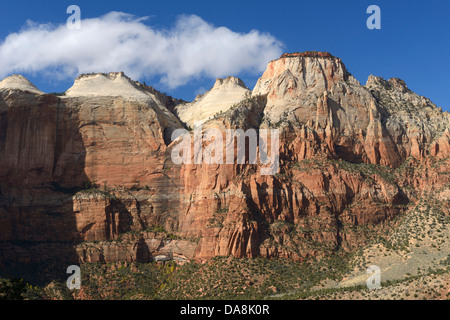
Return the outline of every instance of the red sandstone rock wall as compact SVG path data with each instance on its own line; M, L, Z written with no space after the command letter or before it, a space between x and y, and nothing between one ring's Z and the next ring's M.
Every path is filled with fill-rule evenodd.
M325 254L339 248L350 250L363 244L368 237L357 228L384 229L424 191L439 192L448 185L449 151L448 114L440 112L429 100L411 93L398 81L393 81L391 90L378 78L371 78L364 87L348 74L341 61L330 55L287 55L271 63L253 91L254 96L205 125L226 128L280 128L280 170L275 176L261 176L257 165L176 165L171 162L167 136L178 122L173 115L164 114L156 105L114 97L72 97L58 98L52 95L36 95L13 90L0 92L0 259L1 263L43 261L47 258L87 261L147 261L157 255L166 255L179 259L207 259L216 255L286 257L298 259ZM395 169L408 160L410 170L402 171ZM396 98L397 105L387 104ZM406 105L413 109L408 115ZM419 172L414 169L423 166Z

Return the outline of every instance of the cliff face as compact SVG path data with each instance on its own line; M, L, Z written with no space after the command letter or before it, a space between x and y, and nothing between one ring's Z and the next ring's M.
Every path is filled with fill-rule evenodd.
M394 220L425 192L434 194L448 204L450 133L450 115L440 110L427 99L410 91L402 80L370 77L364 87L347 72L341 60L325 53L284 55L279 59L271 62L251 93L238 78L219 79L210 91L189 104L181 104L151 88L132 81L122 73L100 74L80 76L64 96L45 95L21 77L7 78L0 83L0 267L23 263L57 261L64 263L90 261L148 261L160 255L178 260L207 259L216 255L283 257L299 259L326 254L338 249L353 250L369 239L366 229L376 231L394 226ZM280 129L280 170L273 176L260 175L261 166L248 164L173 164L170 151L180 142L170 142L171 133L196 120L202 120L204 127L254 129L273 128Z
M313 129L328 146L329 151L348 161L378 164L397 168L409 155L420 158L430 153L430 143L439 138L449 126L449 115L441 111L428 99L411 92L403 81L399 79L386 80L370 76L365 86L361 86L347 71L341 60L330 55L295 56L295 55L270 62L267 69L254 88L253 95L267 95L267 103L264 113L265 122L271 125L280 125L284 123L303 124Z

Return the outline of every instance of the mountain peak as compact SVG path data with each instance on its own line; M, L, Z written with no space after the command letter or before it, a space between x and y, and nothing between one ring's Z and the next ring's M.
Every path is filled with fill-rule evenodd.
M190 127L193 127L195 121L205 122L216 114L225 112L235 104L243 100L251 92L245 85L241 79L230 76L224 79L218 78L213 87L202 95L198 95L194 101L190 103L181 104L176 107L176 112L179 118Z
M387 81L391 84L391 86L395 88L403 93L409 92L410 91L407 86L404 80L397 78L391 78Z
M247 88L242 80L239 78L231 76L229 76L223 79L221 78L217 78L213 88L218 88L222 86L230 85L234 85L239 86L243 88L247 89Z
M374 86L381 86L388 90L395 89L403 93L405 93L410 92L404 80L397 78L391 78L387 80L381 77L370 75L367 81L365 86L369 87Z
M26 78L23 76L19 74L14 74L0 81L0 90L4 89L28 91L33 93L42 94L44 93L41 91L35 86Z
M112 72L108 73L98 73L82 74L76 78L73 86L66 91L66 96L121 96L127 98L142 100L143 99L148 100L149 96L142 86L139 86L122 72Z
M84 73L79 75L75 80L76 81L85 78L94 78L97 76L102 76L107 78L111 80L115 80L115 79L123 77L128 79L128 80L132 81L131 79L124 74L124 72L120 71L122 72L118 72L100 73L101 72L95 73Z
M335 59L336 57L332 55L332 54L328 52L310 51L304 51L306 52L302 52L286 53L282 54L279 59L285 58L300 57L320 58L328 58Z
M384 78L372 75L371 73L367 79L366 86L371 85L382 85L387 83L387 82Z
M279 59L271 61L263 74L258 80L252 92L252 96L263 95L267 95L267 106L266 110L267 116L276 122L284 112L291 107L295 108L304 103L305 101L299 102L300 97L306 97L309 93L314 91L317 95L321 95L325 91L330 91L335 85L349 81L356 84L356 80L350 76L341 60L326 52L307 51L283 54Z

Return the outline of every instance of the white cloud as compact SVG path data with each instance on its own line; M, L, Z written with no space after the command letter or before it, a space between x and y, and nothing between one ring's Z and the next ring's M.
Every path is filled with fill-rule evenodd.
M50 74L59 78L72 78L80 73L122 71L136 80L143 76L161 76L161 82L172 88L182 85L194 78L203 77L221 77L229 75L237 75L242 72L260 72L264 70L269 60L276 58L281 54L281 43L272 36L255 30L245 33L237 33L225 27L216 27L193 15L180 16L173 27L169 29L157 29L143 23L144 18L137 18L125 13L111 12L98 18L82 19L80 30L69 30L66 25L54 26L49 24L41 25L28 21L26 27L19 32L8 35L0 45L0 79L11 73L37 73Z

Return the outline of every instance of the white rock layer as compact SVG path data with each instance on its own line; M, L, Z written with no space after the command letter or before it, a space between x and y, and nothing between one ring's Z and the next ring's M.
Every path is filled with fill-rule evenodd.
M17 75L12 75L0 81L0 90L16 90L27 91L38 94L42 94L45 93L41 91L35 86L27 79L24 76L15 74Z
M149 98L153 98L150 93L139 87L129 78L122 72L112 72L108 74L101 74L103 73L80 75L75 81L73 86L66 91L66 96L74 97L99 96L120 96L127 99L138 100L148 100Z
M203 123L215 115L226 111L235 104L243 100L247 96L249 96L251 92L238 77L228 77L225 79L217 79L212 89L211 89L204 94L197 96L193 102L178 105L175 110L179 118L190 127L193 128L195 122Z

